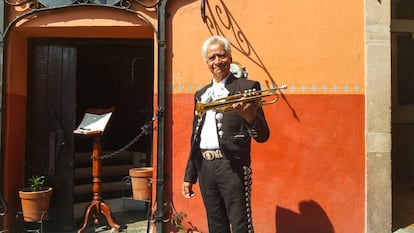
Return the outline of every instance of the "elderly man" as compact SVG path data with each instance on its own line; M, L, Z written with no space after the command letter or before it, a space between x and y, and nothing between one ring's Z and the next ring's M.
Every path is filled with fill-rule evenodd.
M194 194L192 187L198 180L208 220L209 233L242 233L253 232L250 197L251 189L251 173L250 162L251 138L260 143L267 141L269 137L269 129L262 109L258 101L246 101L232 104L232 111L220 111L220 109L210 109L200 116L195 114L194 119L190 154L185 172L184 181L182 185L182 194L187 198L191 198ZM210 83L195 93L195 102L208 103L217 99L244 92L246 90L260 90L260 83L256 81L235 78L230 71L230 64L232 63L231 44L226 38L219 36L213 36L204 42L202 49L202 54L213 77Z

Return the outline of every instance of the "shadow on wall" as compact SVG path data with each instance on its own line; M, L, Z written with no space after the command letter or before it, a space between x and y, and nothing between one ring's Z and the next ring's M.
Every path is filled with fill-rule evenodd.
M291 210L277 206L276 211L275 217L276 223L276 233L334 233L334 228L327 215L318 203L314 201L310 200L308 201L303 201L299 203L299 214Z
M273 76L264 63L245 33L233 15L231 9L225 4L224 0L208 1L203 0L202 2L201 9L202 19L210 32L211 35L221 35L229 39L232 45L232 48L239 52L243 56L247 58L251 61L251 65L255 65L265 72L267 78L264 83L268 89L280 86L278 85ZM295 110L288 101L283 92L279 92L281 97L285 102L287 104L296 120L299 121L299 118ZM260 40L255 42L260 43Z

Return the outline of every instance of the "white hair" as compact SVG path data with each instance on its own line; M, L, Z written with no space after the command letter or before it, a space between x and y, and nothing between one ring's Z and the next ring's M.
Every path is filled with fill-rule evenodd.
M214 35L206 40L203 44L202 47L202 55L205 60L207 60L207 50L210 45L217 43L222 44L227 55L231 57L231 44L228 39L222 36L216 35Z

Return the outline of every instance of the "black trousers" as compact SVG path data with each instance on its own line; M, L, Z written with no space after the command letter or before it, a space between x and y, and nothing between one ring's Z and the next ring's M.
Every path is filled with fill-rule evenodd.
M232 162L225 158L220 159L208 160L202 160L201 168L199 172L199 184L208 219L208 227L210 233L254 233L251 216L251 204L250 200L251 186L251 171L250 167Z

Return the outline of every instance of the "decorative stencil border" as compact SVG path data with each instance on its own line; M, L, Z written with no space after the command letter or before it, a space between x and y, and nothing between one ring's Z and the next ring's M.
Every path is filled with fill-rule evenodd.
M319 85L315 84L287 84L287 89L282 90L283 93L298 94L363 94L364 90L361 85L357 84L323 84ZM169 92L180 93L193 93L197 90L201 89L205 84L195 84L197 85L191 84L185 85L178 83L180 84L170 84L168 87ZM268 88L262 85L262 89L266 89ZM270 88L274 88L271 85Z

